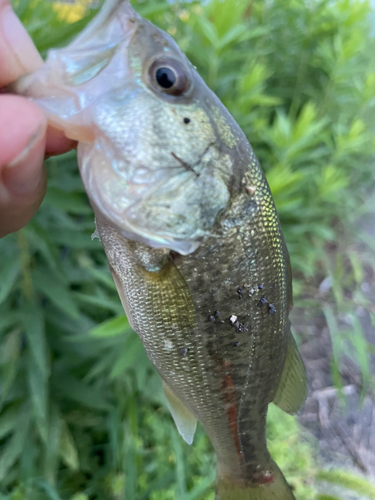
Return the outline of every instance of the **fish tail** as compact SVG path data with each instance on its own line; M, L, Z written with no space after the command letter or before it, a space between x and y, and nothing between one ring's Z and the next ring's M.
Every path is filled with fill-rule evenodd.
M295 500L293 493L277 465L272 461L268 469L257 477L257 482L242 482L232 481L226 477L220 477L218 474L216 485L216 493L215 500Z

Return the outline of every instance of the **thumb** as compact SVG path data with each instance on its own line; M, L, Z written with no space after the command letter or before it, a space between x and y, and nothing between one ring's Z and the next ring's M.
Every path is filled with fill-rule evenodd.
M41 110L34 104L26 99L16 96L0 95L0 237L22 227L29 221L36 211L44 196L46 184L46 178L43 166L43 161L46 142L46 118ZM36 70L43 62L29 35L13 11L8 0L0 0L0 88L8 85L25 73Z
M19 96L0 95L0 238L5 235L21 228L30 220L37 210L44 196L46 188L46 174L43 164L46 142L46 135L47 121L42 111L33 103Z

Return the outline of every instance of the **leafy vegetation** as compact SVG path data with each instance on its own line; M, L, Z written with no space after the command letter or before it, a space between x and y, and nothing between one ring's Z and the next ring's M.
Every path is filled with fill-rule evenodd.
M34 220L24 229L0 241L0 500L169 500L213 500L214 458L211 445L200 428L191 448L179 438L164 403L159 381L136 335L130 329L115 290L100 243L89 238L94 229L93 217L78 174L75 155L71 153L48 161L49 187L46 199ZM374 213L373 178L375 110L374 40L370 37L369 3L361 0L272 0L233 0L168 4L165 0L151 0L134 4L140 13L174 36L210 86L226 104L248 136L268 176L282 222L295 273L296 306L325 317L332 336L334 381L341 385L340 360L343 354L354 356L361 369L364 391L373 386L368 357L371 351L357 316L358 307L367 311L375 325L374 303L362 283L373 283L375 236L365 228ZM316 473L314 442L301 433L296 420L271 407L268 431L270 450L294 488L298 500L316 498L315 480L341 483L341 473ZM95 13L89 10L83 20L67 24L65 13L44 1L14 0L14 5L43 55L48 47L66 44ZM371 486L347 477L346 487L373 496ZM316 286L325 278L329 286L323 301L316 293Z

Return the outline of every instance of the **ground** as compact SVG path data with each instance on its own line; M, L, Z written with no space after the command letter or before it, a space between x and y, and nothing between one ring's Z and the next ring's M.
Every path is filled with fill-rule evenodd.
M300 423L317 438L318 460L324 468L338 468L348 470L368 476L375 480L375 409L374 398L372 394L368 394L361 398L361 374L355 363L348 358L343 359L341 368L344 384L343 390L344 398L334 386L331 374L331 367L332 351L330 335L323 317L316 318L312 327L307 328L307 334L304 341L300 347L300 351L305 363L308 379L308 396L304 407L299 416ZM359 310L361 322L364 325L368 342L375 344L375 333L366 310ZM303 311L297 310L294 314L294 323L299 331L307 321L303 317ZM346 499L363 498L350 493L346 493ZM375 374L375 360L372 359L372 373ZM340 490L340 497L344 494ZM331 493L335 493L334 488Z

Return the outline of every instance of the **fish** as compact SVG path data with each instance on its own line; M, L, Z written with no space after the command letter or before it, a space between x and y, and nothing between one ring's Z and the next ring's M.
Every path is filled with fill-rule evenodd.
M24 76L12 86L12 91L27 96L45 111L50 123L78 142L78 162L81 176L95 215L96 234L102 242L119 296L130 324L141 340L150 360L160 374L170 412L183 439L191 445L198 420L210 439L217 455L216 500L292 500L293 492L266 447L266 411L271 402L289 414L297 413L306 399L306 372L291 332L289 313L292 307L292 280L290 260L269 185L247 138L228 111L199 75L172 37L139 16L126 0L108 0L98 15L68 47L50 51L44 65L35 73Z

